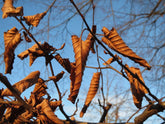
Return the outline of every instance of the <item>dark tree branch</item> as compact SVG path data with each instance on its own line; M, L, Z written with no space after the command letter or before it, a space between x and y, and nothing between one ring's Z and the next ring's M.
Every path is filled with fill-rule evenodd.
M117 62L121 67L125 69L135 78L145 87L148 92L150 96L158 102L159 102L159 100L156 96L151 93L149 89L138 76L131 71L124 65L123 66L122 62L118 61L120 60L116 58L108 49L109 48L106 48L104 44L96 37L90 29L89 26L86 21L84 17L81 12L80 12L78 8L74 2L75 1L71 0L70 1L76 9L79 14L84 22L88 30L93 36L96 41L103 47L110 56L114 58L115 62L116 60Z

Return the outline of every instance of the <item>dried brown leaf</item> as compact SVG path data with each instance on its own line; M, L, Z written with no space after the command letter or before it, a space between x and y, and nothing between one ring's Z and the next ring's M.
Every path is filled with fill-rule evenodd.
M63 68L64 66L64 69L68 70L66 71L70 73L71 71L71 67L69 59L65 59L64 57L64 59L59 55L61 54L58 54L53 57L60 63Z
M54 82L58 82L63 76L64 75L64 71L61 72L55 76L52 76L48 78L54 81Z
M23 17L25 21L29 26L32 25L35 27L37 27L42 18L46 15L46 10L45 12L36 14L36 15L29 16L25 16Z
M27 42L31 42L33 40L30 39L25 31L23 31L23 34L24 38Z
M86 98L85 103L80 113L80 117L84 117L83 116L86 111L92 100L95 96L97 92L99 85L100 76L100 72L96 72L98 73L94 73L92 78L89 90Z
M71 82L71 86L70 90L71 92L68 99L69 100L73 103L74 103L77 97L81 84L82 80L83 72L85 68L86 63L89 52L92 45L92 40L90 40L90 38L86 40L85 41L85 42L80 39L82 38L79 38L75 35L73 35L72 38L72 44L74 49L75 57L75 69L74 67L70 70L72 70L72 73L70 76ZM73 72L74 69L75 72ZM72 82L73 81L75 82Z
M61 105L62 103L62 101L50 101L49 103L52 110L53 111L55 111L57 107Z
M116 60L113 58L114 57L110 58L104 63L102 64L104 65L108 65L114 62ZM121 59L121 58L115 54L115 56L114 54L115 58L122 60Z
M56 124L63 124L63 123L54 113L51 108L48 100L46 99L45 99L41 102L43 103L38 104L36 107L36 108L45 114L50 120Z
M26 77L22 80L18 82L13 85L13 88L18 89L16 90L20 92L18 93L21 93L28 88L34 84L37 83L40 73L39 71L34 71L36 72L32 72ZM12 92L7 88L8 89L4 89L2 93L2 96L13 96Z
M94 44L95 40L91 33L89 33L87 37L87 40L91 40L91 46L90 51L91 49L92 53L95 53ZM91 32L92 31L95 36L96 32L96 25L94 25L93 24L92 28Z
M14 52L16 47L17 47L17 46L21 41L21 35L17 29L15 28L17 27L13 27L13 28L9 30L6 32L4 32L4 37L5 51L4 55L5 67L5 74L7 73L11 73L11 71L13 68L13 64L15 56Z
M81 84L83 73L83 64L82 60L83 62L82 57L82 41L75 35L73 35L72 38L72 43L75 55L75 71L74 73L76 74L72 75L71 73L71 76L74 76L75 80L74 78L74 82L71 82L71 88L72 86L71 90L72 89L69 96L68 100L69 100L73 103L74 103L77 97Z
M36 95L36 98L35 99L39 100L42 96L46 95L47 93L46 88L47 90L47 85L45 83L43 79L39 78L37 83L35 85L34 89L32 93ZM33 98L35 97L31 97Z
M39 48L40 47L36 44L35 44L30 48L27 50L26 50L18 55L18 57L22 60L28 56L28 54L30 58L29 65L31 66L37 57L45 56L45 54L46 53L48 54L49 53L55 49L46 42L44 42L44 44L39 43L41 42L38 43L42 45L41 46L41 48L46 52L45 53Z
M7 18L9 15L9 17L12 16L23 16L23 7L19 7L15 8L13 5L13 0L5 0L4 4L2 8L2 12L3 12L2 18Z
M128 77L131 87L131 89L133 97L134 104L135 104L137 108L141 108L142 100L143 100L143 96L147 93L148 93L144 86L134 77L126 70L125 71ZM130 67L130 69L128 65L126 65L126 67L140 78L143 82L144 84L144 81L139 68Z
M110 31L105 27L103 27L102 30L104 33L104 37L102 37L102 41L106 44L112 49L121 54L124 56L128 57L129 58L135 62L140 64L141 66L148 67L146 68L150 70L151 68L151 67L147 62L146 60L140 57L129 48L122 39L119 35L115 29L116 28L112 28L112 30Z

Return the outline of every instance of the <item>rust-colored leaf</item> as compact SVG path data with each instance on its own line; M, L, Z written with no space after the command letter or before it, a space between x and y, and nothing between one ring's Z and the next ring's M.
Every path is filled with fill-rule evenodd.
M52 76L48 78L54 81L54 82L58 82L63 76L64 75L64 71L61 72L55 76Z
M70 73L71 71L71 67L69 59L65 59L64 57L64 59L59 55L61 54L58 54L53 57L60 63L63 68L64 66L64 69L68 70L66 71Z
M39 78L37 83L35 85L34 89L32 93L36 95L37 99L39 99L43 96L46 95L47 91L46 92L47 86L45 83L43 79Z
M151 67L147 62L146 60L140 57L129 48L124 42L115 29L116 28L112 28L112 30L110 31L105 27L103 27L102 30L104 33L104 37L102 37L102 41L106 44L112 49L121 54L124 56L125 56L129 58L135 62L140 64L141 66L148 67L146 68L150 70L151 68Z
M141 108L142 100L143 100L143 96L147 93L148 93L144 86L134 77L126 70L125 71L128 77L131 87L132 94L133 96L134 104L135 104L137 108ZM143 79L139 68L130 67L130 69L128 65L126 65L126 67L140 78L143 82L144 84L144 80Z
M57 109L56 108L62 104L62 101L50 101L49 103L51 108L53 112Z
M114 62L115 60L115 58L122 60L121 59L121 58L115 54L114 56L116 57L114 58L113 57L108 59L105 63L102 64L104 65L108 65Z
M30 39L25 31L23 31L23 34L24 38L27 42L31 42L33 40Z
M43 102L36 106L36 108L45 114L50 120L56 124L63 124L63 123L54 113L51 108L48 100L46 99L44 99Z
M72 69L72 73L73 74L69 75L74 77L69 77L74 80L71 80L71 92L68 99L69 100L73 103L74 103L77 97L81 84L82 80L83 72L85 68L86 63L89 52L92 45L92 40L91 42L90 38L86 40L85 41L85 42L80 39L82 38L79 38L75 35L73 35L72 38L72 44L74 49L75 57L75 67L72 68L71 71ZM74 73L73 71L74 69ZM75 82L72 82L73 81Z
M4 4L2 8L2 12L3 12L2 18L7 18L9 15L9 17L12 16L23 16L23 7L19 7L15 8L13 5L13 0L5 0Z
M25 21L28 25L34 25L32 26L37 27L41 19L46 15L46 10L45 12L36 14L36 15L29 16L25 16L23 17Z
M5 67L5 74L7 73L11 73L11 71L13 68L13 64L15 56L14 52L16 47L17 47L17 46L21 41L21 35L17 29L15 28L17 27L13 27L13 28L9 30L6 32L4 32L4 37L5 51L4 55Z
M36 44L35 44L30 48L27 50L26 50L18 55L18 57L22 60L28 56L28 54L30 58L29 65L31 66L37 57L45 56L45 54L46 53L48 54L49 53L55 49L46 42L44 42L44 44L39 43L41 42L38 43L42 45L41 46L41 48L46 52L45 53L39 48L40 47Z
M91 33L89 33L87 37L87 40L91 40L91 48L90 49L92 53L95 53L94 44L95 40ZM94 33L92 34L96 34L96 25L93 25L92 28L92 30L90 30Z
M73 75L75 79L74 82L71 82L72 88L72 89L69 96L68 100L69 100L73 103L74 103L77 97L79 90L79 89L81 85L82 77L83 73L83 69L82 54L82 41L75 35L73 35L72 38L72 44L74 49L75 57L75 75Z
M32 72L26 77L22 80L18 82L13 85L13 88L18 89L16 90L20 92L18 93L21 93L28 88L34 84L37 83L40 73L39 71L34 71L36 72ZM4 89L2 92L2 96L13 96L12 92L7 88L8 89Z
M85 103L80 113L80 117L84 117L83 116L86 111L92 100L96 94L99 86L100 74L100 72L96 72L98 73L94 73L92 78L89 90L86 98Z

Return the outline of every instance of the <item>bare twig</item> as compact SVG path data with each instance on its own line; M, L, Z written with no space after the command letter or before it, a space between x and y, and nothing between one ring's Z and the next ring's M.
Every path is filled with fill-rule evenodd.
M158 102L159 102L159 100L156 96L151 93L149 89L138 76L131 71L124 65L123 66L122 62L119 61L108 49L109 48L106 48L104 44L96 37L90 29L87 22L86 21L84 17L81 13L76 5L73 0L70 0L70 1L76 9L79 14L84 22L86 26L89 31L93 36L98 43L107 51L107 53L115 59L115 62L116 60L118 64L125 69L135 78L145 87L148 92L150 96Z

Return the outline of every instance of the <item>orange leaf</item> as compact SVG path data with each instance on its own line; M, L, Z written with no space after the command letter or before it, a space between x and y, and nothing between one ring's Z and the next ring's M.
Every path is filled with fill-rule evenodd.
M89 90L86 98L85 103L80 113L80 117L84 117L83 116L86 111L92 100L95 96L97 92L99 85L100 76L100 72L96 72L98 73L94 73L92 78Z
M90 32L87 37L87 40L91 40L91 46L90 51L91 49L92 53L95 53L94 44L95 40ZM96 34L96 25L93 25L92 28L92 30L90 30L94 33L92 34Z
M114 57L110 58L104 63L102 64L104 65L108 65L114 62L116 60L113 58ZM117 58L121 60L121 58L115 54L115 56L114 54L115 58Z
M41 50L37 44L34 44L32 47L27 50L26 50L18 55L18 57L22 60L28 56L28 54L30 58L29 65L31 66L37 57L45 56L44 52ZM40 42L38 43L42 45L41 46L42 49L47 53L49 53L55 49L46 42L43 43L45 44L41 44Z
M56 54L54 58L60 63L63 68L64 66L64 69L68 70L66 71L70 73L71 69L71 67L69 59L65 59L64 57L64 59L59 55L61 54L57 54L57 56Z
M32 72L26 77L22 80L18 82L13 85L13 88L18 89L16 90L20 92L18 93L21 93L28 88L34 84L37 83L40 73L39 71L34 71L36 72ZM13 96L12 92L7 88L8 89L4 89L2 92L2 96Z
M50 120L56 124L63 124L63 123L54 113L51 108L49 104L49 101L46 99L45 98L42 102L42 103L39 104L35 107L38 109L42 111Z
M50 101L49 104L50 102L50 106L53 112L54 111L55 111L56 108L62 104L62 101Z
M15 8L13 5L13 0L5 0L4 4L2 8L2 12L3 12L2 18L7 18L9 15L9 17L12 16L23 16L23 7L19 7Z
M74 74L75 78L74 82L71 82L71 84L73 87L69 96L68 100L69 100L73 103L74 103L77 97L79 90L79 89L81 85L82 77L83 73L83 69L82 54L82 41L75 35L73 35L72 38L72 44L74 49L75 57L75 65L76 63L75 68L75 73L74 71L75 75Z
M82 80L83 72L85 68L86 63L89 52L92 45L92 41L88 39L85 42L83 41L75 35L73 35L72 38L72 42L74 50L75 56L75 64L76 64L74 69L73 69L72 68L72 73L70 78L74 79L74 83L72 79L71 81L71 92L68 99L69 100L73 103L74 103L77 97L81 84ZM75 71L74 73L73 70ZM72 77L73 76L75 77Z
M4 56L5 66L5 74L7 73L11 73L11 71L13 68L13 64L15 56L14 52L16 47L17 47L17 46L21 41L21 35L17 29L15 28L17 27L13 27L13 28L9 30L6 32L4 32L4 36L5 50Z
M35 85L34 89L32 93L34 93L37 97L37 99L39 99L47 93L46 88L47 90L47 85L45 83L43 79L39 78L37 83Z
M46 15L46 10L45 12L36 14L37 15L29 16L25 16L23 17L25 21L29 26L32 25L35 27L37 27L41 19Z
M110 31L105 27L103 27L102 30L104 32L104 36L106 37L102 37L102 41L106 44L112 49L121 54L124 56L128 57L129 58L135 62L138 63L143 66L150 70L151 68L151 67L147 62L146 60L140 57L129 48L124 42L115 29L116 28L112 28L112 30Z
M64 75L64 71L61 72L55 76L52 76L48 78L54 81L54 82L58 82L63 76Z
M146 93L148 93L144 86L135 78L126 70L125 71L128 77L131 87L132 94L133 96L134 104L135 104L137 108L141 108L142 101L143 97ZM130 69L128 65L126 65L126 67L140 78L143 82L144 84L144 81L139 68L130 67Z

